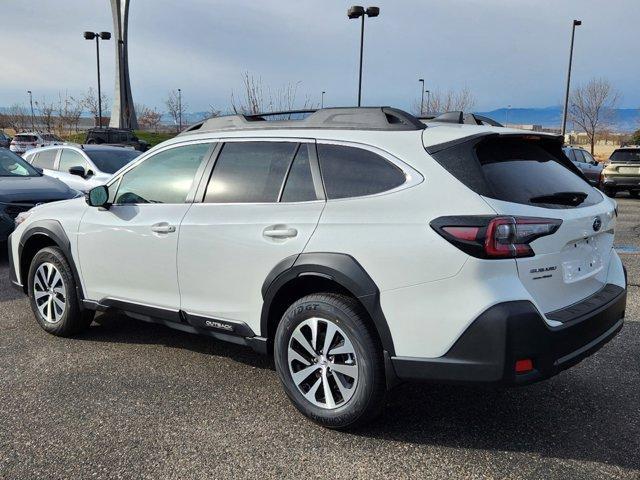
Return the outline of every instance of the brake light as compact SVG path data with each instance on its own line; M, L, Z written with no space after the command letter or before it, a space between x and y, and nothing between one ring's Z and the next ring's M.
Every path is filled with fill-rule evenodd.
M488 217L465 216L463 217L441 217L431 222L432 228L452 244L469 254L476 257L493 259L530 257L536 255L529 243L539 238L556 233L563 220L554 219L527 217L512 217L508 216Z

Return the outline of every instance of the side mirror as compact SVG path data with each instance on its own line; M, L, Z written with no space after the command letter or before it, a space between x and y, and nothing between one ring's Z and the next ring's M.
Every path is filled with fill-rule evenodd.
M42 175L43 173L43 169L41 167L33 166L33 167L38 173Z
M71 175L75 175L84 178L88 175L87 174L83 166L72 166L68 170Z
M104 185L100 185L93 188L89 191L85 198L88 205L94 207L99 207L108 208L108 204L109 194L108 188Z
M599 165L599 162L595 160L592 160L591 163L592 165L597 166Z

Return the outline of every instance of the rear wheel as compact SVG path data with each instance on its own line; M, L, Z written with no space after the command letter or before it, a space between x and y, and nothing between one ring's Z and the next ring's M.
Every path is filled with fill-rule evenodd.
M340 429L354 427L372 420L382 410L386 389L382 348L376 335L368 321L366 313L357 301L347 296L332 294L313 294L302 298L289 307L278 326L274 344L276 368L286 393L299 411L314 421L326 427Z
M76 284L69 264L61 249L54 247L48 247L39 251L33 259L30 267L28 279L28 289L31 306L36 319L42 328L49 333L59 336L70 336L83 330L89 326L94 316L94 312L80 309L76 291Z
M630 196L634 198L636 198L640 197L640 190L632 190L634 191L629 191Z
M603 187L603 191L608 197L613 198L616 196L616 191L610 187L605 187L607 186Z

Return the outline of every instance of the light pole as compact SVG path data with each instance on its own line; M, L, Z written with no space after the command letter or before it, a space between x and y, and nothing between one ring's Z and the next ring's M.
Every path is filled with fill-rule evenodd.
M99 128L102 128L102 118L101 91L100 68L99 39L106 40L111 39L111 32L92 32L86 31L83 35L86 40L94 40L95 38L96 44L97 74L98 84L98 90L97 94L98 98L98 124Z
M424 113L424 100L425 86L424 79L421 78L418 80L420 84L421 82L421 98L420 111L420 115L421 117Z
M511 105L509 104L507 109L505 113L505 127L509 126L508 125L508 121Z
M179 125L179 131L182 131L182 105L181 94L181 90L179 87L178 92L178 105Z
M427 96L427 113L429 113L430 105L430 90L426 90Z
M326 92L324 91L322 91L321 94L321 108L324 108L324 96Z
M35 131L35 120L34 113L33 100L32 91L28 90L30 91L27 91L28 94L30 99L31 117L32 126L32 130Z
M576 27L581 25L583 23L579 20L575 20L574 18L572 26L572 31L570 47L569 64L568 66L567 81L565 99L563 112L562 131L563 138L566 132L566 127L568 111L568 105L570 90L570 84L572 64L572 60L574 43L575 31Z
M365 15L372 18L379 16L380 10L378 7L368 7L365 11L365 8L361 6L352 6L348 11L348 18L353 19L362 18L361 25L360 55L359 72L358 102L358 107L361 107L362 79L363 59L364 35Z

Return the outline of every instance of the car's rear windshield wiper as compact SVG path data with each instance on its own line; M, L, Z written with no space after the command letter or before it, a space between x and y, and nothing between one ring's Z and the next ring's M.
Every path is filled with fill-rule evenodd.
M564 205L573 206L577 206L584 202L584 200L588 197L588 193L582 192L554 192L556 193L533 197L528 200L532 203L540 203Z

